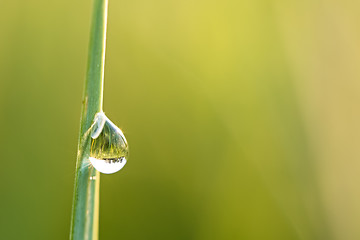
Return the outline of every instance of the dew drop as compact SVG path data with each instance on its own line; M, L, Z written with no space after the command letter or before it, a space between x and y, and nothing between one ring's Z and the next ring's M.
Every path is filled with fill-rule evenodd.
M95 115L94 123L92 126L91 137L90 156L89 160L96 170L102 173L109 174L114 173L122 169L127 162L128 152L128 145L125 137L122 131L113 123L109 120L103 112L100 112Z

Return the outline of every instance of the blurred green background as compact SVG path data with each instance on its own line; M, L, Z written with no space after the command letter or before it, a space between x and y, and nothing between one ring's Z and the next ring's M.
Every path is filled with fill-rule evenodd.
M100 239L222 239L334 239L345 240L360 239L360 191L359 186L360 94L360 28L359 1L223 0L148 1L144 0L120 1L110 0L105 81L104 112L123 129L130 145L130 158L125 168L115 175L101 175L100 220ZM86 68L92 1L0 0L0 122L1 126L0 151L1 164L0 173L0 239L68 239L81 103Z

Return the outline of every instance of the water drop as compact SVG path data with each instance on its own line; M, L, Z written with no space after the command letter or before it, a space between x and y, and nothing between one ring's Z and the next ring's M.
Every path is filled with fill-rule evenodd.
M125 137L122 131L113 123L109 120L103 112L100 112L95 115L94 124L92 125L91 134L90 159L89 159L94 168L100 172L107 174L115 173L123 168L127 161L128 153L128 145Z

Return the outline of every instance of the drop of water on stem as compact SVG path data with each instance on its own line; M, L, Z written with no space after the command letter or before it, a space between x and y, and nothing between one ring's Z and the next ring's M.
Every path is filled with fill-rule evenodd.
M92 126L91 137L90 156L89 160L97 171L107 174L114 173L122 169L127 162L128 152L128 145L125 137L122 131L113 123L109 120L103 112L100 112L95 115L94 123Z

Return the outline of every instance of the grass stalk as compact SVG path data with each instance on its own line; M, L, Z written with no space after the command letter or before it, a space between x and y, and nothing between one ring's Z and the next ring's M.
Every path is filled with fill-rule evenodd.
M80 130L78 144L78 151L76 165L76 169L71 223L70 236L70 240L94 240L98 239L99 198L99 192L100 174L93 167L89 167L89 144L87 132L90 127L97 112L102 111L103 99L104 71L106 39L107 16L108 8L108 0L94 0L93 14L92 19L89 48L88 62L83 99L82 111L80 123Z

